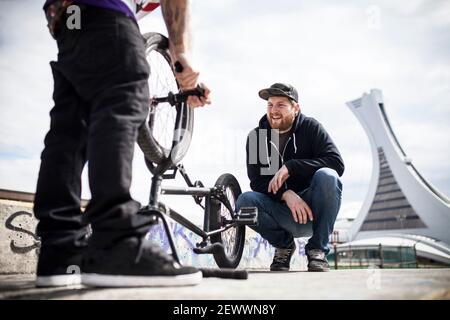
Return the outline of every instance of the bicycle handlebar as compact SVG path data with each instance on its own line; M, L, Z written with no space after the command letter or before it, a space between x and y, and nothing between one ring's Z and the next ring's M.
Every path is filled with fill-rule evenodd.
M185 91L181 91L178 93L174 94L173 92L169 92L167 97L158 97L152 98L152 100L151 104L155 106L156 105L160 103L167 102L172 106L173 106L178 103L185 102L186 102L188 97L190 96L194 96L201 97L205 95L205 91L203 87L197 86L196 88L191 90Z

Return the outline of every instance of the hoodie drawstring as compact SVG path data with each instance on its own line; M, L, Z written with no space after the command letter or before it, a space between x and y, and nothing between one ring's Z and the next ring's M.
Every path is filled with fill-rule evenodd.
M297 151L296 138L295 133L293 134L294 138L294 153L297 153Z

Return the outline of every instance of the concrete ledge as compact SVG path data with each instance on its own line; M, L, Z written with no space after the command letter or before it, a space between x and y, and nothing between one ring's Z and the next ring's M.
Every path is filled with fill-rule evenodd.
M31 274L35 272L39 247L39 240L35 233L37 222L32 213L34 195L30 194L9 192L0 194L5 197L0 200L0 274ZM249 269L259 269L268 267L273 260L274 248L251 229L247 227L244 251L239 267ZM202 239L189 230L172 221L170 226L174 235L180 257L184 264L200 267L217 267L212 255L198 255L193 253L192 248ZM294 255L291 262L291 269L296 271L305 270L307 262L304 250L306 239L296 239L297 251ZM169 252L169 245L161 224L152 228L147 238L157 243L165 250Z
M32 204L24 202L7 200L0 200L0 274L31 274L35 272L39 247L39 240L35 233L37 222L32 213ZM179 255L184 264L200 267L217 267L212 255L198 255L193 253L192 248L202 239L177 223L171 222L170 225L175 238ZM255 232L247 227L244 251L239 268L259 269L268 267L272 261L274 250L270 245ZM292 260L291 269L297 271L306 270L307 263L304 251L305 239L296 239L298 249ZM162 226L158 225L152 228L148 235L149 239L159 244L164 250L169 251L169 245Z
M39 242L35 234L36 222L32 213L32 203L20 201L8 200L0 200L0 274L34 273L35 272Z

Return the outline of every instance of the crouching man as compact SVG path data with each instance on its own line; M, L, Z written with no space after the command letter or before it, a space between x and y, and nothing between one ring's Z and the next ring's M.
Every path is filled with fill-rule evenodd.
M247 170L252 191L246 192L239 197L236 205L238 210L242 207L257 207L259 213L257 226L251 227L276 248L270 271L288 271L290 267L290 260L296 248L294 238L301 237L310 237L305 249L308 259L308 271L330 271L326 256L329 252L328 244L341 203L342 184L339 178L344 173L344 163L338 150L329 135L318 121L301 113L297 90L289 84L276 83L269 88L259 91L259 96L267 102L267 113L261 119L258 127L251 131L247 140Z

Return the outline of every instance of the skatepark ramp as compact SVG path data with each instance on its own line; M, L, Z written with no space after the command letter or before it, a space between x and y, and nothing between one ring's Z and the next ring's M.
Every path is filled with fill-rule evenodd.
M30 193L0 189L0 274L30 274L35 273L36 263L40 245L39 239L35 233L37 222L32 213L34 194ZM274 255L274 248L251 229L247 228L244 251L239 268L254 269L268 269ZM180 258L184 264L202 267L216 267L212 255L196 255L191 251L201 239L196 235L175 222L169 222L173 235L174 235ZM297 251L293 256L292 265L292 270L306 270L307 261L304 250L306 239L300 238L296 239ZM161 224L151 228L147 235L148 239L157 243L169 252L169 245ZM86 207L87 201L83 200L82 205Z

